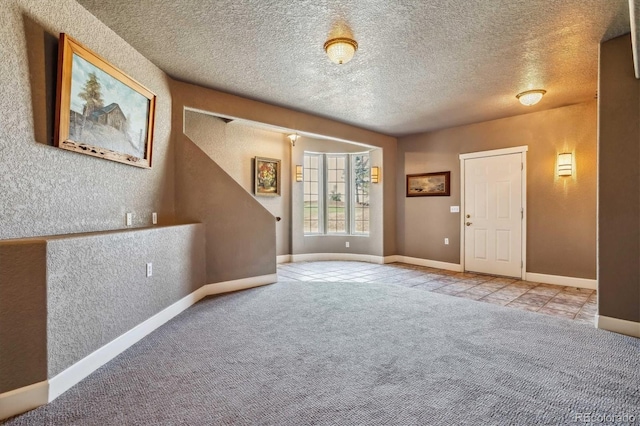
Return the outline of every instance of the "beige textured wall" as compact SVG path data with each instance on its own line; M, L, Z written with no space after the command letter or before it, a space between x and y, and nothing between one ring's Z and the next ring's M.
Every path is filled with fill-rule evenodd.
M384 157L382 168L383 176L395 176L397 142L395 138L324 118L275 106L181 82L173 82L172 87L172 95L174 96L175 108L179 106L230 116L311 134L320 135L343 140L367 144L383 149ZM396 187L394 179L383 179L384 199L384 255L396 254ZM181 128L181 112L175 117L174 128Z
M302 183L293 182L292 197L292 254L323 253L343 253L364 254L382 256L384 251L384 232L383 225L384 219L383 188L381 184L370 184L370 236L341 236L333 235L305 236L303 230L303 223L304 213L302 208L304 187ZM305 151L313 152L352 153L369 151L371 166L382 166L383 150L378 148L374 149L352 144L306 137L301 137L292 150L292 167L295 171L295 165L302 165ZM346 248L346 242L350 242L350 247Z
M275 217L282 217L281 221L276 223L276 255L283 255L291 253L290 245L291 237L291 183L290 160L291 152L290 143L282 133L251 127L246 124L235 121L228 123L214 116L192 111L185 111L185 134L228 174L250 194L254 194L254 179L253 158L257 156L277 159L281 159L281 197L262 197L254 195L255 199Z
M73 0L3 0L0 15L0 164L0 239L124 228L126 212L134 212L134 227L151 224L151 212L158 212L161 223L170 223L174 214L173 191L173 155L170 144L171 95L167 76ZM153 168L149 170L66 151L52 146L57 58L57 39L60 32L66 32L156 93L158 97L153 152Z
M634 76L630 35L626 35L603 43L600 49L599 98L599 133L598 137L599 159L599 254L598 279L599 315L640 322L640 119L640 83Z
M16 244L7 244L0 241L0 394L24 386L47 379L47 280L46 257L46 240L35 240Z
M460 263L460 213L450 213L449 206L460 205L460 173L459 154L517 146L528 145L527 162L527 271L531 272L592 279L596 277L596 101L571 106L401 138L398 145L397 191L398 203L398 235L399 253L407 256L454 263ZM451 196L405 198L405 175L412 173L446 171L451 170ZM575 152L576 173L570 178L558 178L555 172L556 155L562 152ZM450 238L450 246L444 246L444 237Z

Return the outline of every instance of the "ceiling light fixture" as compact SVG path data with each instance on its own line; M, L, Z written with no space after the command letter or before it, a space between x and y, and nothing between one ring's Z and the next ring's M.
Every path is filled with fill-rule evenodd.
M353 39L345 37L340 37L331 39L325 42L324 49L330 60L337 64L345 64L352 59L358 47L358 43Z
M527 106L532 106L538 103L542 98L546 91L541 89L531 90L519 93L516 97L522 105Z

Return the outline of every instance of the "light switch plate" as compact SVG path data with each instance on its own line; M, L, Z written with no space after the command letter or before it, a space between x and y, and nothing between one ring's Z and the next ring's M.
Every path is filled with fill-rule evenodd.
M450 206L450 212L453 213L459 213L460 211L460 207L458 206Z

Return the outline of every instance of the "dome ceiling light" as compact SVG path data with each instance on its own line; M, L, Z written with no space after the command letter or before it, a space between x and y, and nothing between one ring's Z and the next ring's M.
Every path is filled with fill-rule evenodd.
M345 37L340 37L331 39L325 42L324 49L331 61L337 64L345 64L352 59L358 47L358 43L353 39Z
M519 93L516 97L522 105L527 106L532 106L538 103L546 92L546 90L539 89L535 90L531 90Z

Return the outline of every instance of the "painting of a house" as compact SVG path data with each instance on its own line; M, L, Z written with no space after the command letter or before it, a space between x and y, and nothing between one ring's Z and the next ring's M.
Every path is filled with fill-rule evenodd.
M139 93L85 59L74 53L72 61L69 125L69 139L75 143L88 145L143 160L148 156L146 143L148 135L149 99Z
M112 103L107 106L95 111L91 115L91 119L95 122L103 125L107 125L121 131L126 131L127 124L127 120L119 105L116 103Z

